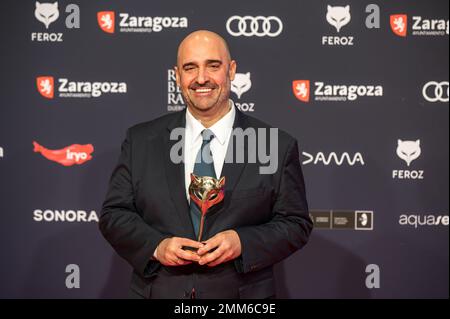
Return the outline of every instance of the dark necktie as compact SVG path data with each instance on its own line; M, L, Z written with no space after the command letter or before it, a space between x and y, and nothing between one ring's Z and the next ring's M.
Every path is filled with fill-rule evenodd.
M198 176L208 176L216 178L213 160L210 148L210 143L214 136L211 130L206 129L201 132L203 140L201 147L196 157L193 173ZM191 199L190 204L190 213L191 219L193 224L196 237L197 239L199 230L201 218L201 212L195 203Z

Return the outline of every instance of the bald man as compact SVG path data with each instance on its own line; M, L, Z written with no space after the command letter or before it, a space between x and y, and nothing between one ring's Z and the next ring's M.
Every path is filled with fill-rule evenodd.
M184 111L169 114L149 122L136 125L128 129L118 164L113 172L99 222L101 232L117 253L133 266L133 271L129 296L135 298L274 298L275 292L272 266L307 244L313 226L308 213L303 176L299 160L297 141L284 131L278 130L275 156L281 161L273 174L262 174L260 168L262 164L259 159L255 162L225 161L228 155L248 151L248 146L237 150L238 143L230 143L236 132L270 130L271 126L244 114L236 108L230 97L230 88L236 72L236 62L232 60L228 46L224 39L215 33L202 30L191 33L179 45L175 69L177 84L180 88L187 107ZM200 242L198 236L199 215L189 197L190 175L205 172L213 178L225 177L224 199L217 208L207 212ZM171 152L178 142L183 146L182 162L175 161ZM206 148L212 156L211 162L204 161L199 157ZM179 139L174 139L172 133L181 128L183 133Z

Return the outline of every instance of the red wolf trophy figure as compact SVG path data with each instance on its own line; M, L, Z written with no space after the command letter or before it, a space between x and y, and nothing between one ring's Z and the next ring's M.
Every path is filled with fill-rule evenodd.
M225 193L224 190L225 181L225 177L222 177L219 179L207 176L198 176L191 173L191 182L189 188L189 192L191 200L197 205L201 212L201 218L198 236L198 241L201 241L204 225L205 216L211 207L221 202L224 198Z

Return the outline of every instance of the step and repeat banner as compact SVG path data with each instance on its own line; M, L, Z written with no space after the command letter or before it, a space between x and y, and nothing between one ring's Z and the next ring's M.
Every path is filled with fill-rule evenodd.
M277 293L279 298L449 298L449 4L448 0L362 1L358 0L224 1L220 2L171 0L151 1L24 0L2 2L0 157L1 262L0 267L0 298L119 298L127 296L131 267L115 253L98 231L98 220L109 177L117 161L126 129L137 123L182 110L185 106L175 81L174 67L178 43L193 30L206 29L219 33L227 40L239 70L232 85L232 99L240 110L286 131L298 139L310 207L315 229L307 246L276 266Z

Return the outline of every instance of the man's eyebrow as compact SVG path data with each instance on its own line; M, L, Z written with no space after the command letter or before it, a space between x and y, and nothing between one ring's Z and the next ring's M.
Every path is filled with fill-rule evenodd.
M212 59L205 60L207 65L215 63L223 64L222 60ZM197 63L193 62L188 62L184 64L181 66L184 68L191 66L197 66Z
M193 62L188 62L184 64L183 65L182 67L184 68L190 66L196 66L197 64Z

